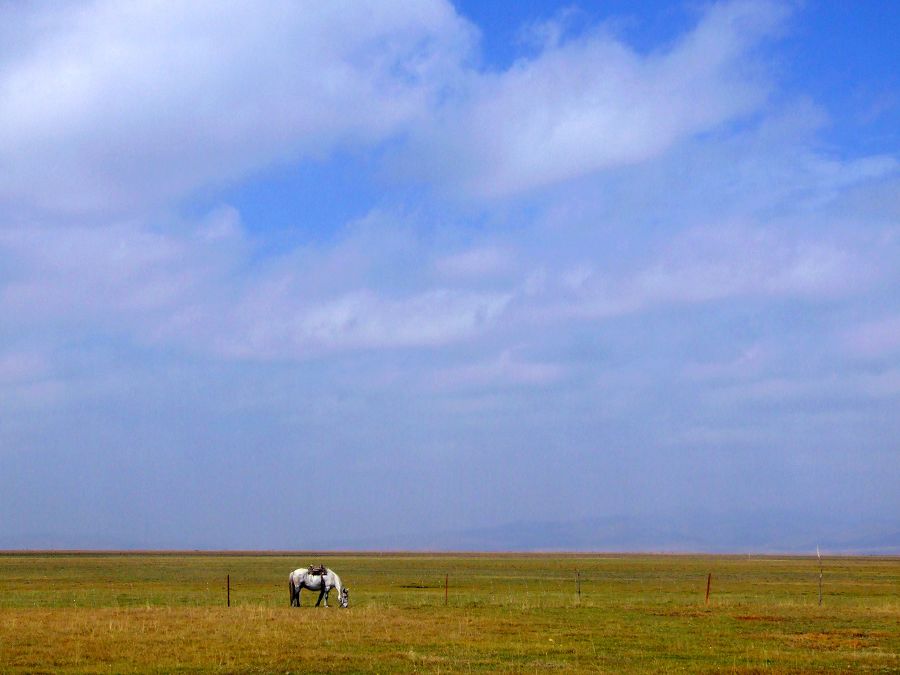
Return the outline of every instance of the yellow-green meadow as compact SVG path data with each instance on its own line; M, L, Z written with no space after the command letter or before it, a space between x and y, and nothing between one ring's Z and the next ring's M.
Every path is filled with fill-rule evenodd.
M0 555L0 672L365 672L428 671L533 672L539 670L621 672L739 672L900 672L900 558L824 557L821 606L819 602L819 568L816 558L793 557L548 554L423 554L19 553ZM330 608L313 608L316 597L304 591L300 608L289 608L288 576L292 569L321 561L336 571L350 588L350 609L341 610L333 593ZM230 578L230 608L227 603L226 578Z

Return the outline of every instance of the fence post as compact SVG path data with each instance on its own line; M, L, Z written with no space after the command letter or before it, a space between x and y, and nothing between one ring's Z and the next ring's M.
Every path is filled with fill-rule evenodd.
M818 545L817 546L817 555L819 566L818 592L818 605L821 606L822 604L822 586L823 576L822 561Z
M581 591L580 576L579 570L575 570L576 583L576 587L578 599L580 600L581 595Z
M227 599L227 607L230 607L230 575L229 573L226 577Z
M448 603L448 586L449 574L445 574L444 600L446 601L444 603L446 607Z
M708 574L706 589L705 602L705 603L708 607L709 601L710 590L711 584L711 573Z

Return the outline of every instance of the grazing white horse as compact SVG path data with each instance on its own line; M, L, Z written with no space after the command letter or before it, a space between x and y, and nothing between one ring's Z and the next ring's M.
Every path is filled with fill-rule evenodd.
M300 590L319 591L319 597L316 603L318 607L324 596L325 607L328 607L328 592L333 588L338 590L340 607L345 608L349 606L349 588L342 585L340 577L329 568L325 568L325 574L312 574L309 569L299 568L291 573L289 578L290 596L290 605L300 607Z

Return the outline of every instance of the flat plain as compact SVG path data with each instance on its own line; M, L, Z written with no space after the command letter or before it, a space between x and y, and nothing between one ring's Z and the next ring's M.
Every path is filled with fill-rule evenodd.
M155 553L0 553L0 673L264 672L531 672L548 669L566 672L900 672L900 559L885 557L827 557L822 560L822 605L819 601L819 566L815 557L564 554L543 554ZM340 610L333 594L331 608L313 608L315 597L304 591L301 608L290 608L286 577L295 568L322 561L336 571L351 589L351 608ZM230 607L226 607L226 577L230 577Z

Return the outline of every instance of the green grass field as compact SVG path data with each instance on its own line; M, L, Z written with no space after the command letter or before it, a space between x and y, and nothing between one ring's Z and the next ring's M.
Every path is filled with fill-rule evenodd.
M739 672L900 672L900 558L825 558L822 606L818 605L818 567L815 558L778 557L554 555L442 555L0 554L0 672L330 672L462 671ZM293 568L322 560L339 573L352 590L349 610L313 608L314 596L303 592L303 608L288 608L287 576ZM226 607L226 574L231 576L231 607ZM704 600L708 572L713 574L708 607ZM576 595L576 568L581 578L581 596ZM450 576L446 606L444 593L445 574Z

